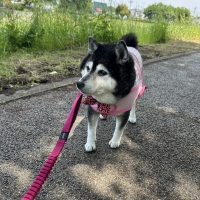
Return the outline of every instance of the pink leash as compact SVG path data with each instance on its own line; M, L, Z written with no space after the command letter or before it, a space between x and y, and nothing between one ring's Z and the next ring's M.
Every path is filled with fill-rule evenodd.
M37 176L28 190L22 199L23 200L32 200L36 197L42 186L48 176L54 165L67 140L69 133L73 124L75 120L81 103L82 96L83 95L79 92L74 102L69 115L62 129L62 131L56 145L51 153L47 159L45 163Z

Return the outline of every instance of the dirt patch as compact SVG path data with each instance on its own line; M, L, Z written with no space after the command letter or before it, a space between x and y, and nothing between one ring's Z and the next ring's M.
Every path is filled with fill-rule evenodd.
M41 84L56 82L71 77L79 75L79 65L81 61L87 53L87 46L81 48L73 50L68 50L49 53L40 53L32 55L24 54L19 56L15 56L11 58L5 58L5 60L1 61L0 64L3 65L4 69L11 69L6 75L0 75L0 94L11 95L16 91L20 89L27 89L36 85ZM185 52L193 50L200 50L200 44L198 43L187 42L179 41L172 41L165 44L143 45L138 48L141 54L144 61L152 58L165 56L177 53Z

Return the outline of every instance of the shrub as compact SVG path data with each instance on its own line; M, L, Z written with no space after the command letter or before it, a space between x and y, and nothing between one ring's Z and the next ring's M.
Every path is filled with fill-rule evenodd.
M200 41L200 26L195 24L188 20L182 22L168 24L167 22L152 22L132 20L125 20L113 18L107 14L102 14L97 16L87 13L70 9L63 9L53 8L53 10L47 10L41 7L39 7L31 12L24 13L18 12L14 12L8 11L0 15L0 52L5 52L17 50L19 48L25 48L43 50L55 50L68 49L75 46L81 46L87 44L88 36L92 36L99 41L104 42L115 42L123 35L129 32L134 32L138 35L139 45L146 44L161 43L166 42L170 39L181 39L193 41L196 40Z
M14 10L23 11L24 9L25 8L23 4L13 4L13 2L10 6L10 8Z
M17 48L32 47L36 37L40 37L43 33L43 31L39 29L39 21L37 13L31 16L28 16L28 22L30 23L24 23L25 20L27 20L25 15L17 15L11 12L8 12L7 19L8 21L5 25L3 29L5 38L5 42L7 47L7 50L16 50Z
M167 32L168 27L168 23L167 23L163 21L164 22L157 22L152 25L151 30L152 30L151 34L154 41L153 43L166 43L169 39Z
M110 42L114 40L115 40L115 35L114 28L112 24L112 20L108 14L101 14L103 15L99 15L96 17L92 17L90 21L91 21L90 24L92 25L90 25L92 36L94 37L98 40L103 42Z

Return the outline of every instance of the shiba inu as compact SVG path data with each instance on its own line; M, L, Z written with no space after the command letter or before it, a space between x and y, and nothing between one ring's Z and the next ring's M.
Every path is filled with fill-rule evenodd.
M129 33L121 38L117 44L101 44L91 37L89 37L88 46L88 55L83 60L80 66L80 70L82 77L77 83L77 87L86 97L82 103L87 104L88 108L87 116L88 120L88 126L87 141L85 145L85 150L89 152L96 149L96 131L98 119L99 117L104 119L109 115L116 115L116 127L112 138L109 143L111 148L115 148L119 147L122 134L128 121L132 123L136 123L135 106L135 102L143 93L146 87L147 86L142 86L143 76L143 72L142 59L137 49L138 42L137 37L134 33Z

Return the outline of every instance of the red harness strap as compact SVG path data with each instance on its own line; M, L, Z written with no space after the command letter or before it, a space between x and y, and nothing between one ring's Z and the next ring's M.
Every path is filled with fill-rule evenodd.
M82 103L88 105L92 105L96 104L98 105L97 110L100 114L101 112L101 115L105 118L107 117L110 111L110 105L108 104L101 103L96 100L96 99L91 96L87 96L83 99Z
M22 199L23 200L31 200L35 199L43 184L48 176L56 161L59 155L63 148L65 143L67 140L69 133L74 122L78 113L79 108L81 103L82 96L83 95L79 92L74 102L69 115L62 129L62 131L56 145L51 153L47 159L45 163L37 176L28 190Z

